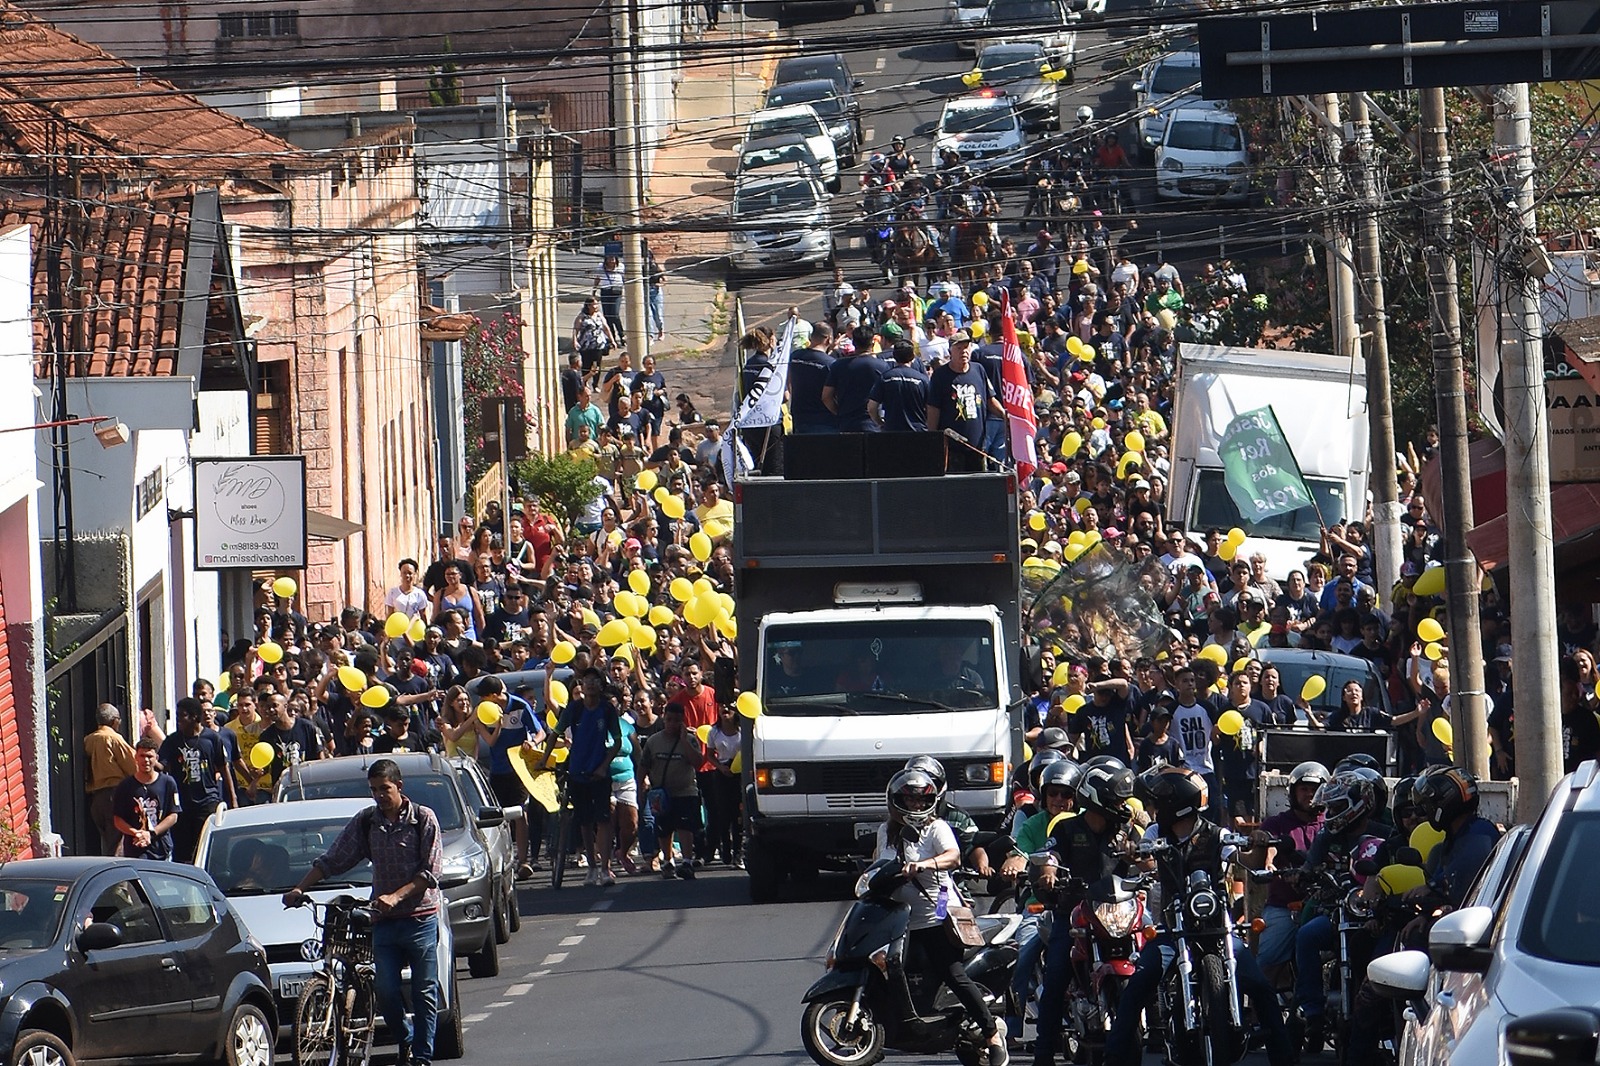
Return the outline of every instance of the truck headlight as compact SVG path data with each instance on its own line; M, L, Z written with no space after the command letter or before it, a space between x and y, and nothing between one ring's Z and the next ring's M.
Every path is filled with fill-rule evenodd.
M796 783L796 771L792 768L775 768L770 771L770 783L773 788L793 788Z
M1182 172L1183 168L1183 164L1179 161L1175 159L1168 158L1162 162L1162 169L1175 172Z
M966 782L972 784L988 784L990 779L990 767L986 764L970 764L963 770L963 775Z

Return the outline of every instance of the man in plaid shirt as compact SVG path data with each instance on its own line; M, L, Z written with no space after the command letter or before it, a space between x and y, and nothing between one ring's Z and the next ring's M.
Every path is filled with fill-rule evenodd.
M401 769L392 759L379 759L368 770L368 782L376 806L354 817L328 851L313 862L313 868L282 899L287 908L301 905L305 892L327 877L344 873L366 858L373 867L372 906L378 915L373 932L375 987L379 1008L390 1030L398 1036L401 1066L427 1066L432 1058L440 991L437 934L444 901L438 885L443 864L439 824L434 811L405 797ZM401 973L410 965L414 1024L408 1024L401 987Z

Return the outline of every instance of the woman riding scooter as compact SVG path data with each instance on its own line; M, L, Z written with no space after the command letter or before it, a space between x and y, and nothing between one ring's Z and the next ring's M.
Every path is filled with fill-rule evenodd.
M899 859L908 882L894 894L911 908L909 942L925 963L928 973L948 985L988 1040L988 1066L1007 1066L1006 1027L991 1014L979 989L964 968L962 948L950 937L940 903L955 895L947 874L961 865L960 847L950 826L935 814L939 791L934 779L922 769L902 770L891 779L887 791L889 818L878 830L875 860Z

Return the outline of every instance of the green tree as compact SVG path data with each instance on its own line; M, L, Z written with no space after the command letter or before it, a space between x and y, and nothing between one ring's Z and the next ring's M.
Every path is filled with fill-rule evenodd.
M463 383L463 412L468 484L474 484L498 459L498 454L488 454L482 428L482 418L487 399L498 396L524 397L522 376L526 355L521 343L522 320L517 315L506 313L488 324L477 318L462 343Z
M537 497L550 513L560 521L564 530L570 534L578 515L600 497L602 489L594 480L598 471L592 458L569 452L562 452L552 455L533 455L513 465L518 485L525 494Z

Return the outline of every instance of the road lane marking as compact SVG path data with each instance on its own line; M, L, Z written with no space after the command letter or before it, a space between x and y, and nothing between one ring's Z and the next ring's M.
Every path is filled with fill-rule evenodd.
M543 970L534 971L527 975L531 978L536 978L546 976L548 976L551 971L548 969L541 969Z
M510 1000L505 1000L485 1004L486 1008L491 1009L507 1007L511 1005Z
M568 957L568 953L564 952L555 952L547 955L542 961L541 965L548 967L558 965Z
M576 923L580 927L591 927L596 925L600 922L600 917L589 917L580 920Z
M581 934L566 937L560 941L558 946L563 947L572 947L582 943L585 937Z
M880 56L875 60L874 69L880 71L884 70L886 65L886 57Z
M590 911L606 911L611 909L615 903L614 899L607 898L596 901L590 908Z
M875 140L875 128L868 127L864 132L864 142L871 145Z
M509 996L521 996L530 991L532 987L531 983L520 983L508 987L503 994Z
M892 13L893 9L893 5L892 0L886 0L886 2L881 3L878 9L884 13Z
M487 1013L475 1013L462 1018L463 1025L470 1025L487 1020L491 1016Z

